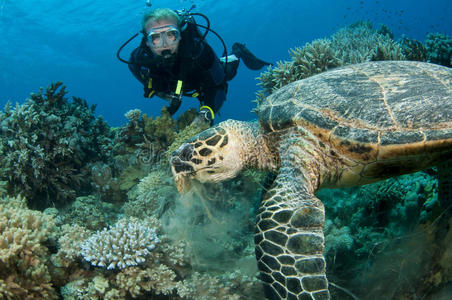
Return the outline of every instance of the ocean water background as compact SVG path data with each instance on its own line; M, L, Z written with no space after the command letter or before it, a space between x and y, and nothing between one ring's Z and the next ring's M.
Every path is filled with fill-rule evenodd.
M0 0L0 106L4 106L7 101L22 103L31 93L56 81L63 81L71 95L82 97L92 104L97 104L96 113L103 116L111 126L120 126L126 122L124 115L130 109L138 108L149 115L157 116L165 101L155 97L150 100L144 98L141 84L132 76L126 65L116 60L116 52L119 46L140 29L141 16L146 8L145 0L77 1L47 0ZM342 27L358 20L369 20L375 25L384 24L393 30L396 41L403 34L423 42L428 32L438 32L452 36L452 0L397 0L347 0L343 1L321 0L290 0L278 1L262 0L234 1L220 0L178 1L152 1L152 8L165 7L180 9L196 5L195 11L203 13L209 17L212 28L222 36L230 52L233 42L246 43L247 47L259 57L267 61L274 62L289 58L288 50L319 38L328 37ZM230 82L228 98L224 104L218 121L233 118L247 121L256 117L251 111L254 106L255 93L259 90L256 78L260 72L249 70L242 64L236 77ZM218 54L222 54L222 46L214 34L208 34L208 40ZM186 98L179 112L199 105L197 100ZM128 58L129 54L139 43L138 37L122 53L123 58Z

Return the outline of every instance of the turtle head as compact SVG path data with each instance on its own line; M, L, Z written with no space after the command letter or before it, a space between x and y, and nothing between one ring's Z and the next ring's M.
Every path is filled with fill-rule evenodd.
M218 182L234 177L240 172L243 167L241 156L241 148L240 138L228 126L224 126L227 121L204 131L190 139L180 146L177 150L172 153L171 162L171 169L179 192L187 191L190 189L192 180L197 180L201 182Z

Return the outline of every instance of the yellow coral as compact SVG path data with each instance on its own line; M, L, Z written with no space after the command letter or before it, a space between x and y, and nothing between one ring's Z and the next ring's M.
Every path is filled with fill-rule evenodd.
M25 199L18 197L14 198L5 198L0 200L0 298L13 299L56 299L57 295L51 283L51 277L47 267L48 259L48 249L44 245L55 229L53 218L40 212L27 209Z
M185 299L210 300L208 299L229 300L237 300L241 299L240 296L234 293L224 284L216 277L206 274L201 275L200 273L194 272L192 276L188 279L181 281L177 283L177 290L179 295Z
M79 250L82 244L91 233L85 228L76 224L72 225L64 224L61 230L61 235L58 239L58 244L59 248L58 253L52 256L52 261L55 266L60 267L68 267L77 260L75 259L81 255Z
M169 295L176 286L175 277L176 279L176 274L166 266L162 264L159 264L145 270L135 267L125 269L116 276L116 283L120 289L126 290L135 298L145 291L151 291L151 290L157 294Z

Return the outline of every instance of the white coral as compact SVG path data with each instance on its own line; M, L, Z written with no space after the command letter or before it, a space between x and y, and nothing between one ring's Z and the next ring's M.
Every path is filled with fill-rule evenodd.
M107 267L107 269L122 269L131 266L135 266L145 261L145 257L155 248L156 244L160 241L156 233L157 228L148 226L136 219L120 219L114 226L95 233L84 242L81 247L81 255L94 266Z

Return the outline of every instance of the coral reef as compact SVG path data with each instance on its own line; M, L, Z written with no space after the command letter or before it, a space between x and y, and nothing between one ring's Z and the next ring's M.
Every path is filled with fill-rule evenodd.
M30 197L30 206L42 208L58 204L41 212L29 210L22 197L0 199L0 299L211 299L264 299L256 264L253 239L256 212L263 190L265 173L246 171L237 178L220 184L195 185L190 194L178 197L168 166L168 157L182 142L205 129L189 125L197 113L192 109L174 121L164 108L161 115L154 118L137 109L127 112L128 123L118 128L109 128L101 118L96 118L84 100L75 97L71 102L65 99L65 88L57 82L13 109L9 103L0 117L0 169L0 197L18 192ZM452 224L438 200L434 169L358 188L321 191L318 196L326 206L325 249L330 282L351 290L364 298L410 299L416 297L439 297L449 292L452 273ZM292 61L281 61L260 75L262 90L257 97L264 97L280 86L342 65L369 60L394 59L426 60L446 64L449 38L439 35L430 35L426 44L404 37L395 43L390 29L384 26L376 31L369 22L359 22L340 30L329 38L319 39L288 51ZM332 290L333 298L348 299L339 291Z
M7 198L0 199L0 299L58 299L57 292L52 283L52 278L49 269L49 251L46 245L55 229L53 218L40 212L34 211L27 209L26 202L23 197Z
M406 56L402 53L402 49L398 44L392 40L391 34L385 29L375 30L370 22L358 22L339 30L329 39L320 39L307 44L301 48L290 49L289 51L292 61L277 62L276 67L270 67L258 77L259 84L264 90L257 93L257 102L270 94L275 90L291 82L311 76L335 67L368 61L383 60L406 60Z
M441 288L450 281L450 258L446 258L447 263L442 264L442 259L446 257L450 247L443 242L449 235L442 237L441 232L450 232L450 228L438 220L448 221L438 201L436 175L432 172L420 172L391 179L358 188L323 190L316 195L325 203L327 221L325 225L325 248L329 277L332 282L344 285L367 299L382 297L386 299L409 299L421 295L430 295L432 292L430 287L433 281L436 287ZM432 274L431 270L437 270L436 274ZM340 298L345 296L335 295Z
M257 93L257 103L277 89L292 82L323 72L334 67L370 61L391 60L403 60L426 61L450 67L452 63L452 39L445 35L429 33L424 44L419 41L404 36L397 42L393 41L394 36L388 27L383 24L377 31L369 21L360 21L340 29L328 39L319 39L307 44L301 48L297 47L289 50L291 61L283 61L277 62L276 67L269 66L266 71L261 73L258 78L262 90Z
M195 110L189 110L179 116L178 120L173 120L164 107L159 117L153 118L141 113L141 110L132 110L126 114L129 119L129 123L118 129L115 134L112 164L108 165L93 166L93 178L96 178L96 185L103 194L102 198L111 199L117 197L118 193L113 191L119 188L120 194L128 192L139 183L141 179L151 172L156 168L167 168L169 155L168 152L172 149L176 149L186 138L189 134L198 133L206 128L201 128L189 125L196 115ZM102 180L102 175L97 176L96 173L106 173L110 179L108 180ZM104 192L103 186L107 187L109 193ZM124 200L124 196L119 198Z
M375 30L370 22L357 22L339 30L332 37L332 47L336 57L341 61L341 65L355 64L368 61L387 60L404 60L406 59L401 50L400 46L392 40L390 36L384 32Z
M435 63L449 67L452 67L452 39L448 36L443 34L437 33L429 33L425 42L425 46L428 52L427 57L429 62Z
M87 164L103 158L101 148L109 139L109 128L103 120L94 116L95 106L88 107L86 101L80 98L74 97L72 103L65 98L66 90L60 81L46 88L45 92L41 89L38 94L31 94L30 98L23 104L12 109L8 102L0 116L1 135L0 144L0 161L1 179L8 182L8 191L12 194L21 194L27 198L33 207L45 207L54 204L61 205L65 201L74 199L89 182L86 175L88 173Z
M77 224L71 225L65 224L61 226L60 235L57 241L58 248L58 252L51 257L52 263L58 268L64 268L68 269L72 265L76 265L77 261L80 256L80 250L83 244L87 239L90 236L91 232L84 227Z
M69 205L61 209L58 215L58 219L64 224L77 224L89 230L99 230L113 223L120 209L112 203L103 201L94 195L85 196L77 197L76 200Z
M172 176L167 170L165 171L161 169L155 169L149 173L146 177L142 178L138 184L129 193L129 200L123 206L124 213L128 216L131 216L139 218L143 218L147 216L153 216L160 217L168 209L173 206L178 194L177 190L175 187Z
M403 34L401 38L398 42L402 50L402 52L408 60L413 61L427 61L427 51L423 44L421 42L414 39L411 39L404 35Z
M88 261L94 266L105 267L108 269L122 269L127 267L139 265L145 261L145 257L154 249L159 240L155 227L149 226L151 222L141 222L137 219L121 219L113 226L98 232L89 237L81 247L81 253L84 259Z

